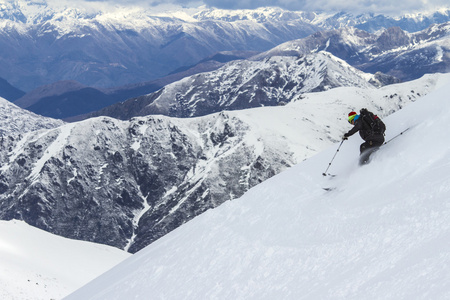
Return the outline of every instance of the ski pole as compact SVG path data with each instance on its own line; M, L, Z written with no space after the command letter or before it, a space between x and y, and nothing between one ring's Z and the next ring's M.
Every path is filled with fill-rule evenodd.
M410 129L410 127L406 129L392 138L388 141L384 143L384 145L390 142L404 133Z
M345 140L342 140L337 150L329 164L326 170L322 175L325 176L327 176L327 172L333 161L340 149L344 141Z

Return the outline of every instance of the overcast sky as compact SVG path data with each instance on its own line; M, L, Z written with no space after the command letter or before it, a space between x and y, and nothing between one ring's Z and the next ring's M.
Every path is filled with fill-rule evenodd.
M403 13L434 9L440 7L450 7L449 0L408 0L404 1L388 0L199 0L108 0L102 0L99 2L104 2L126 4L131 4L156 5L162 3L168 3L179 4L189 6L198 6L202 4L218 8L229 9L248 9L266 6L275 6L290 10L319 11L337 11L360 12L387 13Z

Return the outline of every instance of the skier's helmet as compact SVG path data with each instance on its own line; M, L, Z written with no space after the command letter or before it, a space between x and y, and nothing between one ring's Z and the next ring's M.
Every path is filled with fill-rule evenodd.
M348 122L350 123L354 120L357 115L356 112L353 111L349 113L348 116Z

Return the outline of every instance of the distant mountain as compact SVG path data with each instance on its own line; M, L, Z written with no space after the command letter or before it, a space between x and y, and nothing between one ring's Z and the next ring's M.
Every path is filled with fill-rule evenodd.
M207 58L192 66L178 70L172 74L156 80L107 89L99 89L85 86L75 81L61 81L48 85L40 87L28 93L14 102L16 105L44 116L72 121L82 119L84 115L125 100L154 92L166 85L190 75L217 69L225 63L232 60L246 58L255 54L257 52L238 51L220 52Z
M54 128L26 133L14 142L0 144L0 219L9 220L13 219L24 220L29 224L62 236L112 245L130 252L135 252L198 215L225 202L239 197L251 187L311 156L340 139L342 133L349 129L345 117L349 109L367 107L384 117L421 97L434 89L442 76L436 74L416 81L375 89L359 77L342 78L346 80L360 80L364 88L349 87L337 88L320 93L298 94L286 106L268 107L238 111L228 111L195 118L172 118L159 115L134 118L126 121L103 117L67 124ZM311 62L318 68L321 60L330 60L326 53L307 58L284 60L270 59L266 64L276 64L281 69L298 68ZM281 82L285 77L281 76L268 76L275 82ZM259 76L255 69L249 68L248 75ZM328 84L340 76L334 77L324 73L329 79ZM340 67L337 59L335 68L346 68L344 62ZM29 114L28 124L34 120Z
M358 68L367 72L380 71L387 74L395 76L403 80L409 80L418 78L425 74L441 72L445 73L450 71L450 48L449 44L450 38L450 22L434 25L427 29L410 35L395 28L386 31L386 35L381 35L373 47L359 53L369 58L361 64ZM398 41L393 44L385 43L386 40L391 41Z
M13 104L6 99L0 98L0 161L3 162L9 157L13 155L12 150L19 141L30 132L54 128L65 124L61 120L57 120L40 116L28 111L22 109ZM4 187L0 181L0 193ZM0 162L0 170L2 165Z
M231 110L270 105L290 102L294 94L317 91L321 91L338 86L362 86L368 82L370 76L371 83L379 86L398 82L398 79L405 81L416 79L428 73L440 72L444 73L450 70L450 49L447 45L450 39L450 22L433 26L425 30L412 34L404 31L397 27L390 28L376 34L372 34L352 27L320 32L305 38L285 43L270 50L254 56L246 61L232 62L218 70L193 76L172 84L156 92L107 107L88 116L104 115L122 119L151 114L161 114L182 117L198 116L227 109ZM364 75L354 68L350 69L348 63L359 69L375 75ZM328 60L322 51L333 53ZM329 76L333 74L341 74L333 79ZM340 58L330 59L334 55ZM363 79L357 81L358 76Z
M192 16L186 15L186 19L157 15L149 11L126 8L111 10L91 10L87 1L85 9L51 5L43 1L18 0L14 2L6 2L2 8L0 23L0 42L3 46L0 50L0 63L1 75L14 85L26 91L61 80L75 80L87 86L98 88L114 87L153 80L164 76L182 67L190 66L220 51L244 50L249 51L265 51L283 42L306 36L316 31L317 27L299 18L283 20L274 19L263 22L253 21L242 21L230 22L211 20L199 20Z
M43 129L49 129L57 127L63 125L64 121L49 118L38 115L26 110L22 109L8 101L6 99L0 98L0 130L4 135L19 136L26 134L32 131L37 131Z
M14 101L19 98L26 94L22 91L16 88L11 85L5 80L1 78L0 79L0 97L4 98L10 101Z
M405 31L410 32L416 32L427 28L432 25L448 22L450 21L450 9L444 7L435 11L414 13L410 13L396 16L370 13L360 14L356 14L345 12L328 13L324 12L288 11L280 9L268 8L261 8L254 10L225 10L212 8L208 9L204 9L194 15L197 20L213 20L229 22L244 21L263 22L277 20L302 19L308 23L316 26L322 30L326 30L337 29L345 27L354 27L372 33L392 27L399 27Z
M450 22L434 25L422 31L414 33L408 33L397 27L389 28L376 34L372 34L352 27L348 27L335 30L318 32L306 38L287 42L257 56L253 59L258 60L274 56L284 56L303 55L317 51L327 51L340 58L357 68L367 73L381 72L398 78L405 81L419 78L427 73L446 72L450 71L450 49L448 45L450 40Z
M20 107L25 108L32 106L41 101L41 99L49 97L61 96L67 93L76 91L81 90L87 88L87 87L75 81L59 81L52 84L40 87L26 94L14 101L13 100L14 104Z
M445 23L450 21L450 9L444 7L435 11L410 13L396 16L370 13L356 15L351 13L341 12L327 15L319 14L315 15L312 19L311 23L324 29L337 29L345 27L353 27L372 33L392 27L398 27L405 31L412 33L423 30L435 24Z
M248 61L244 60L230 63L215 71L194 75L177 82L173 83L154 93L129 100L106 108L92 115L104 115L125 120L137 116L141 116L159 114L178 117L191 117L204 115L225 110L235 110L265 106L274 106L287 103L302 93L322 91L341 86L351 86L368 88L378 84L373 75L360 72L341 60L325 52L311 54L301 57L274 57L261 61Z
M425 74L437 72L448 72L450 65L448 41L450 37L450 22L432 26L420 32L408 33L395 26L374 34L351 27L319 32L307 37L282 44L268 51L249 57L256 52L240 51L222 52L208 58L184 71L153 81L110 89L97 89L80 85L75 90L70 82L42 87L17 100L16 104L42 115L70 120L79 120L90 116L105 115L126 119L138 115L158 113L177 116L199 115L226 109L235 109L265 105L276 105L278 101L269 101L267 97L274 99L274 95L269 95L264 90L273 90L274 86L268 86L264 76L271 76L271 72L281 72L277 70L271 70L266 66L260 67L266 70L265 74L259 72L259 80L248 81L247 85L254 84L249 90L248 98L258 89L266 96L258 96L261 101L250 101L245 104L240 100L232 104L222 103L215 107L213 97L221 97L222 89L212 83L213 91L207 94L203 93L190 95L204 97L201 101L194 100L198 106L207 105L194 113L180 112L181 108L173 109L173 104L170 112L150 104L155 96L144 96L135 101L135 97L156 92L167 84L177 81L189 75L216 70L230 60L247 58L251 62L239 62L231 68L237 69L230 72L229 76L248 76L246 68L256 68L257 63L276 56L290 57L294 58L322 51L329 52L364 72L375 74L384 85L397 82L392 77L405 81L419 78ZM203 87L193 87L193 89L205 89L209 87L201 81L218 82L214 77L218 72L211 75L201 74L191 83L195 86L199 84ZM290 83L282 88L296 92L313 91L315 88L295 90L300 83L299 79L284 78L282 82L273 83L283 85L285 81ZM176 92L177 84L171 86L171 92L183 97L185 104L190 101L189 96L183 95L186 85L180 84L181 90ZM219 86L228 85L230 90L239 90L240 86L232 86L233 82L239 85L239 79L232 82L230 78ZM284 92L279 94L278 102L289 102L289 96ZM128 103L115 104L129 99ZM381 80L381 74L389 75ZM36 99L30 104L29 98ZM238 68L243 68L240 75ZM241 90L240 97L245 97ZM226 96L233 98L233 93ZM294 74L287 74L283 76L291 76ZM270 67L277 67L273 63Z
M186 66L190 66L218 52L235 50L256 51L266 51L284 42L305 37L318 31L354 26L372 32L393 26L398 26L407 31L421 30L433 23L450 21L450 11L445 9L428 14L413 14L395 17L365 14L356 16L346 13L331 14L308 12L293 12L272 7L253 10L222 10L201 7L192 11L180 7L178 12L158 12L156 7L150 10L121 7L100 8L99 3L84 2L84 7L74 4L69 8L64 3L26 0L4 1L0 15L0 42L3 46L0 50L0 76L21 90L27 91L59 81L73 80L94 88L107 88L155 80Z

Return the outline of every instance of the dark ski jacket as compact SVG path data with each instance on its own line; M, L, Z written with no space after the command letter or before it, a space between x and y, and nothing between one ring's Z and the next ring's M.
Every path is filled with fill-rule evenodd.
M354 127L348 132L344 135L347 137L351 136L357 132L359 131L359 133L362 139L366 141L373 140L379 140L383 139L384 141L384 137L383 134L378 133L374 133L371 128L367 123L363 122L362 117L358 117L358 119L356 119L354 123Z

